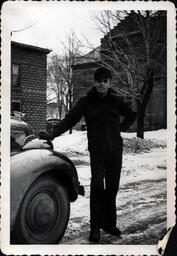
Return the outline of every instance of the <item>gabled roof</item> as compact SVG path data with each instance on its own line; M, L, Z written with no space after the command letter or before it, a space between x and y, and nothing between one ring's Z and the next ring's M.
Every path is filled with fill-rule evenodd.
M77 57L75 63L75 65L78 65L86 63L94 63L99 61L100 59L100 52L101 46L98 46L98 47L94 49L88 53L80 57Z
M50 49L35 46L26 44L13 41L11 43L12 46L15 46L29 50L36 51L44 54L48 54L53 50L48 50Z

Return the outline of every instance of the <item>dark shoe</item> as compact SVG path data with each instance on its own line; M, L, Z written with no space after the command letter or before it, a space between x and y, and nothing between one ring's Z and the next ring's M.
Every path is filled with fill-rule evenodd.
M100 238L100 230L98 229L91 229L89 239L91 242L99 242Z
M121 231L116 227L103 227L103 230L112 235L118 236L118 238L121 234Z

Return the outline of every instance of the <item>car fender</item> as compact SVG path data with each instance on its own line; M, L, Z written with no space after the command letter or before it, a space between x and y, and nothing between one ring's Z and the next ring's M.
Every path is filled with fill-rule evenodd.
M77 173L76 169L73 164L67 157L62 154L58 152L46 149L31 149L29 150L25 150L19 153L12 156L11 159L11 173L10 178L11 186L10 190L11 206L11 227L13 226L16 216L22 200L25 194L29 187L36 178L45 173L51 173L55 172L55 174L62 174L67 175L71 181L74 189L73 202L77 198L78 192L78 188L79 186Z

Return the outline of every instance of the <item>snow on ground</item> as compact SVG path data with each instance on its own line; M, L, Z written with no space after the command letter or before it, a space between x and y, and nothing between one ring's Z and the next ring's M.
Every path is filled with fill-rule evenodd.
M58 150L62 152L73 153L73 152L87 155L88 154L87 141L87 132L73 130L72 135L67 132L60 136L56 138L55 138L54 142L55 150ZM146 140L143 140L136 138L136 133L122 133L122 136L125 141L128 141L125 139L130 139L134 138L135 139L139 142L140 141L148 141L148 140L156 142L161 142L165 144L166 144L166 141L167 133L165 129L161 129L161 130L145 132L144 135L144 139Z
M147 139L163 140L166 140L167 136L167 130L165 129L159 129L161 130L152 131L148 131L144 132L144 138ZM127 138L129 138L136 137L136 133L127 133L123 132L122 135L122 137Z
M157 242L166 229L166 130L157 130L159 131L145 132L145 140L137 139L135 133L123 133L124 145L123 163L120 183L120 187L117 198L117 225L122 231L122 239L119 239L102 231L100 244L157 244ZM90 173L89 154L87 148L87 141L86 132L74 131L72 134L66 133L54 140L54 149L64 153L75 163L80 182L84 186L85 192L85 197L79 196L77 200L71 204L71 209L70 220L65 234L61 242L64 244L89 244L88 238L89 234L89 208L90 186L90 181L91 177ZM137 146L138 150L134 150Z
M62 152L77 152L83 154L87 154L87 134L85 130L84 132L73 130L72 134L70 134L67 132L58 137L54 139L54 149L59 151Z

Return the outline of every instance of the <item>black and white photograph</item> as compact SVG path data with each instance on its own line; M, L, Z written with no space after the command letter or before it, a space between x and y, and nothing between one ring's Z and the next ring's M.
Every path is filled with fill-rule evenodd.
M162 246L159 241L175 225L175 50L175 7L172 3L163 1L155 2L125 2L47 1L6 1L2 7L2 50L1 57L2 67L1 114L2 118L1 137L2 160L1 181L1 249L4 254L46 254L59 255L75 254L158 255L164 255L166 243Z

